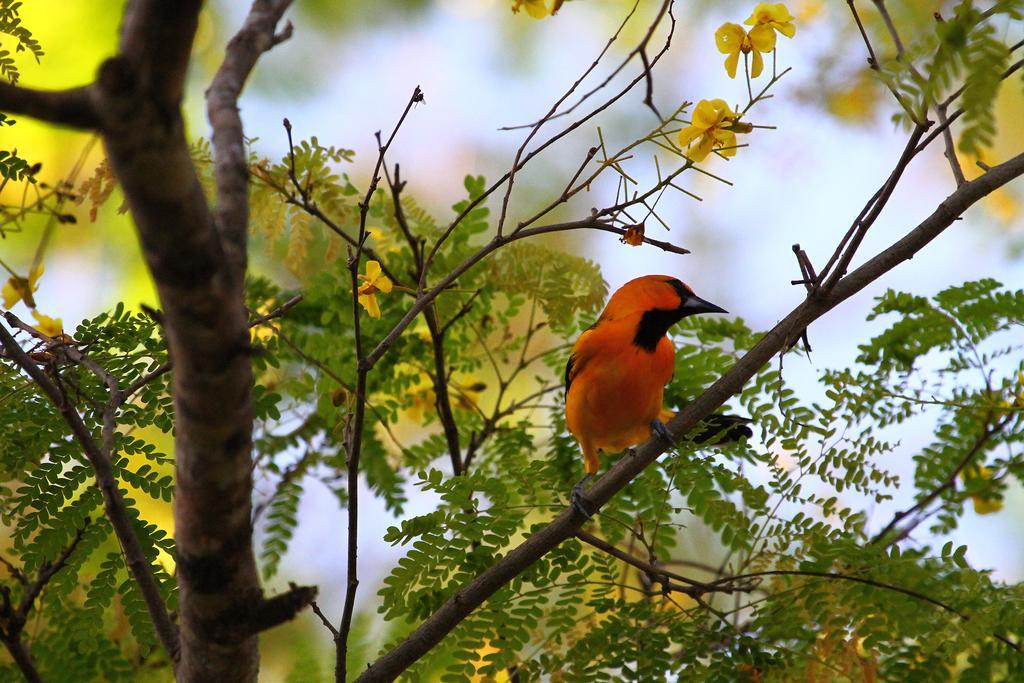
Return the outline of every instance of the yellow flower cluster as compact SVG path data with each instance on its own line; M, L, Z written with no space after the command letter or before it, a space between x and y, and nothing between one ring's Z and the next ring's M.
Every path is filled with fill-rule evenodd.
M518 13L521 9L525 10L528 15L535 19L542 19L550 15L556 14L565 0L512 0L512 9L513 13Z
M744 23L752 28L748 31L738 24L724 23L716 32L716 45L721 53L726 54L725 67L729 77L735 77L739 61L740 54L752 55L751 64L744 63L750 76L756 78L763 72L764 64L763 54L773 52L776 44L776 32L792 38L795 34L794 18L783 3L759 3ZM724 157L734 157L737 147L736 133L750 133L753 127L749 123L740 122L743 112L733 110L724 99L701 100L694 109L691 124L678 132L678 145L687 150L684 155L694 162L702 162L713 151Z
M725 62L726 71L731 78L735 77L740 54L752 55L752 63L750 67L750 77L757 78L763 71L763 54L772 52L776 45L776 33L780 33L790 38L794 37L796 29L793 23L794 18L783 3L759 3L744 23L752 27L748 32L741 25L733 23L724 23L716 32L716 44L720 52L727 55Z
M694 109L691 125L679 132L678 140L680 147L690 147L685 156L695 162L701 162L714 150L725 157L735 156L737 146L736 133L749 133L752 129L751 125L739 121L741 113L732 110L724 100L717 98L713 100L701 100Z

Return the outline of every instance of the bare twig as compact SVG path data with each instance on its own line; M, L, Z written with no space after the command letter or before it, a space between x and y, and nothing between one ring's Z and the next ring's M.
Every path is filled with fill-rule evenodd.
M449 376L446 365L444 346L444 336L437 319L435 310L433 306L429 306L422 311L430 335L433 352L434 368L430 374L434 388L436 406L449 451L449 455L453 470L455 476L463 474L463 464L457 424L452 410L449 392Z
M378 157L360 208L359 230L355 248L350 250L348 266L350 273L354 339L357 364L354 409L346 428L346 452L348 499L347 560L346 571L347 577L345 598L341 620L335 639L335 678L340 683L347 681L347 663L348 645L358 586L358 489L359 465L364 427L366 400L367 374L372 366L366 362L362 339L359 294L359 266L367 231L366 223L370 202L379 182L387 151L397 135L413 105L423 101L423 93L417 85L386 142L382 143L380 133L375 134L378 144Z
M550 108L544 116L531 126L530 131L517 150L510 170L508 174L508 185L504 195L496 229L497 235L501 235L504 227L509 201L515 181L515 175L520 166L520 162L525 149L544 124L548 122L558 109L576 90L579 86L598 66L611 46L617 39L620 33L635 12L639 2L634 2L633 6L619 27L608 40L598 56L584 72ZM647 63L646 55L644 55L645 68L649 74L650 67ZM662 9L663 13L671 0L666 0ZM653 24L655 27L660 21L660 14Z
M866 204L824 267L819 272L815 289L831 289L845 274L846 270L867 232L881 213L908 165L916 155L919 142L928 125L918 125L913 130L897 163L883 185Z
M936 112L939 123L942 128L943 141L945 149L944 153L950 165L957 187L963 185L966 181L963 171L956 153L955 145L949 125L949 120L947 114L947 104L938 104L936 107Z
M346 683L348 644L358 585L358 480L366 401L367 368L365 361L361 335L358 272L359 261L358 254L350 248L349 266L352 290L353 327L357 365L357 375L354 400L354 411L349 417L346 427L345 449L346 453L348 499L347 504L347 534L346 591L341 620L335 640L335 678L338 683ZM365 233L365 212L360 231L360 244ZM368 192L366 203L373 190L374 179ZM384 158L382 148L380 159Z
M583 94L574 104L559 112L547 115L541 119L527 124L504 126L497 130L506 131L533 128L545 120L549 121L569 115L591 97L609 84L632 60L638 53L638 48L634 48L602 82L589 91ZM608 49L617 39L626 25L634 15L639 5L639 1L636 1L606 45L598 57L580 80L581 83L597 66L604 56ZM646 45L653 31L649 29L646 40L641 41L641 45Z
M877 72L881 70L876 54L855 5L854 0L847 0L848 5L867 49L869 56L867 61L871 69ZM893 96L915 124L920 125L924 124L923 117L918 114L898 91L889 84L888 88Z
M885 4L885 0L873 0L874 3L888 31L896 49L898 59L902 58L905 52L903 44L898 32Z
M310 603L311 608L314 613L321 621L325 627L329 630L332 635L332 638L336 640L339 635L338 631L327 617L325 616L315 600Z
M661 584L665 589L682 593L694 598L724 588L726 593L743 592L753 589L753 585L740 582L735 585L723 583L719 586L694 580L666 569L660 566L656 566L632 555L587 532L580 529L574 533L576 538L642 571L654 582ZM673 584L669 579L674 579L687 585Z
M507 182L514 173L521 169L547 148L575 130L608 108L643 80L646 72L635 77L601 104L540 144L536 147L489 187L478 197L467 203L463 209L451 222L434 245L425 260L421 281L425 277L436 254L442 245L467 215ZM672 0L665 0L652 25L652 32L665 16L669 17L671 25L663 45L650 61L652 68L668 52L674 32L675 20L671 11ZM425 289L422 281L420 289ZM502 238L501 234L495 237Z

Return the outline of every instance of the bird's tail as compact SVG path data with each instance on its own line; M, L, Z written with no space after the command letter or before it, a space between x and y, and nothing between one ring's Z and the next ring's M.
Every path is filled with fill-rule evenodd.
M703 444L717 444L733 442L753 436L753 432L749 426L752 419L736 415L714 414L704 419L692 432L692 439L694 443ZM666 422L675 416L675 412L663 408L659 416L661 422Z

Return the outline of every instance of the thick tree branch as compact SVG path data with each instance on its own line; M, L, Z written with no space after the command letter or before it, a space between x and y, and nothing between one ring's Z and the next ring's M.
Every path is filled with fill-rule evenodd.
M176 492L174 504L181 629L177 676L183 680L256 680L259 665L256 637L244 627L230 628L240 606L263 601L252 543L252 376L248 315L245 309L237 214L227 205L236 239L228 246L208 205L191 160L180 106L191 46L202 2L198 0L170 3L159 0L133 0L125 11L120 54L102 65L95 90L107 154L136 224L146 262L156 282L174 375ZM231 42L222 84L244 70L249 43L244 38ZM270 5L258 0L251 11L258 14ZM215 105L231 86L215 93Z
M100 127L100 119L95 111L88 86L58 91L48 91L31 89L0 82L0 111L10 114L21 114L47 122L79 129L94 130Z
M182 99L193 39L197 28L203 0L182 0L172 3L161 0L131 0L126 8L121 28L120 57L132 66L139 78L139 86L168 113L177 109Z
M969 207L992 191L1024 173L1024 153L964 185L944 200L931 215L901 239L837 282L831 291L808 297L768 333L728 371L699 397L676 415L667 426L675 440L681 438L743 387L750 378L809 324L904 261L908 260L951 225ZM459 590L401 643L383 655L359 677L359 681L391 681L444 638L452 629L494 593L548 552L573 535L586 520L579 512L570 507ZM661 439L654 438L622 458L586 493L596 509L605 504L667 449Z
M239 629L250 633L254 635L291 620L301 611L313 603L318 591L315 586L299 586L291 584L289 590L284 593L269 598L265 598L253 605L241 605L239 610L234 616L232 630Z
M24 643L20 638L13 640L7 640L5 637L4 644L19 670L25 678L26 683L43 683L43 680L39 673L34 660Z

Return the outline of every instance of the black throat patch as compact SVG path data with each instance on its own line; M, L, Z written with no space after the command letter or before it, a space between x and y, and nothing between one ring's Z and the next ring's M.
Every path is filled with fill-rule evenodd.
M634 344L649 352L654 352L659 342L666 334L669 328L685 316L685 312L681 309L663 310L658 308L644 312L633 340Z

